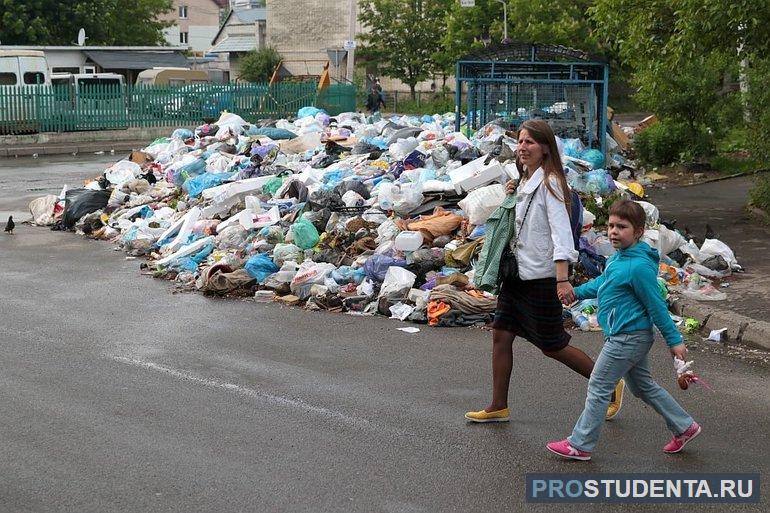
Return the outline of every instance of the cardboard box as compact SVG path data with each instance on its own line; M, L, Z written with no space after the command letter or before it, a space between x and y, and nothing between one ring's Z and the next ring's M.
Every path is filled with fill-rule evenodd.
M493 182L501 182L506 173L497 160L493 160L485 166L484 162L488 157L485 155L463 166L448 173L457 193L468 192L475 189Z

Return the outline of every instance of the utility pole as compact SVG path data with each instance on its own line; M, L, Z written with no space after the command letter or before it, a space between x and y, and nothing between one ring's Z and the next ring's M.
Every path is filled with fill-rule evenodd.
M347 51L347 59L346 80L349 84L353 84L354 75L355 53L355 49L356 43L355 39L356 17L356 0L349 0L349 29L348 40L346 43L345 48Z
M499 2L503 4L504 12L504 35L502 43L506 44L509 42L508 35L507 11L507 4L506 0L496 0Z

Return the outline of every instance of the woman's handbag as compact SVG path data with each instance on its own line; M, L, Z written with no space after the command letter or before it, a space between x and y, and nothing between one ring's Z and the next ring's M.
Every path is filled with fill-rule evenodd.
M516 232L512 244L507 244L504 250L501 258L499 274L503 282L518 276L518 264L515 253L511 250L511 246L516 247L519 240L519 235L524 225L535 195L540 186L538 185L533 192L531 196L523 217L520 227Z

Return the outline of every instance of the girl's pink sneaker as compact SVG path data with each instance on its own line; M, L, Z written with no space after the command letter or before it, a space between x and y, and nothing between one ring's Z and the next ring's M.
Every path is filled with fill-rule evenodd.
M591 453L589 452L579 450L572 447L567 439L565 439L560 441L547 443L546 447L549 451L565 458L577 460L586 461L591 459Z
M701 427L697 422L693 422L691 426L686 431L680 435L674 436L670 442L664 446L663 451L670 454L677 453L681 451L687 443L699 435L702 431Z

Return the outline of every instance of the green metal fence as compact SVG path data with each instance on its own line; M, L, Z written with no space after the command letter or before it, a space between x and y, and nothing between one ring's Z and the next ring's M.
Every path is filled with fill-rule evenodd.
M231 83L227 84L196 84L178 87L137 85L120 86L97 82L78 89L63 85L0 86L0 134L11 134L35 132L57 132L85 130L123 129L131 127L151 127L198 124L217 119L222 111L232 112L251 122L267 118L281 118L295 115L301 107L312 105L324 109L331 115L355 110L356 91L354 85L334 84L319 92L316 82L282 83L276 85Z

